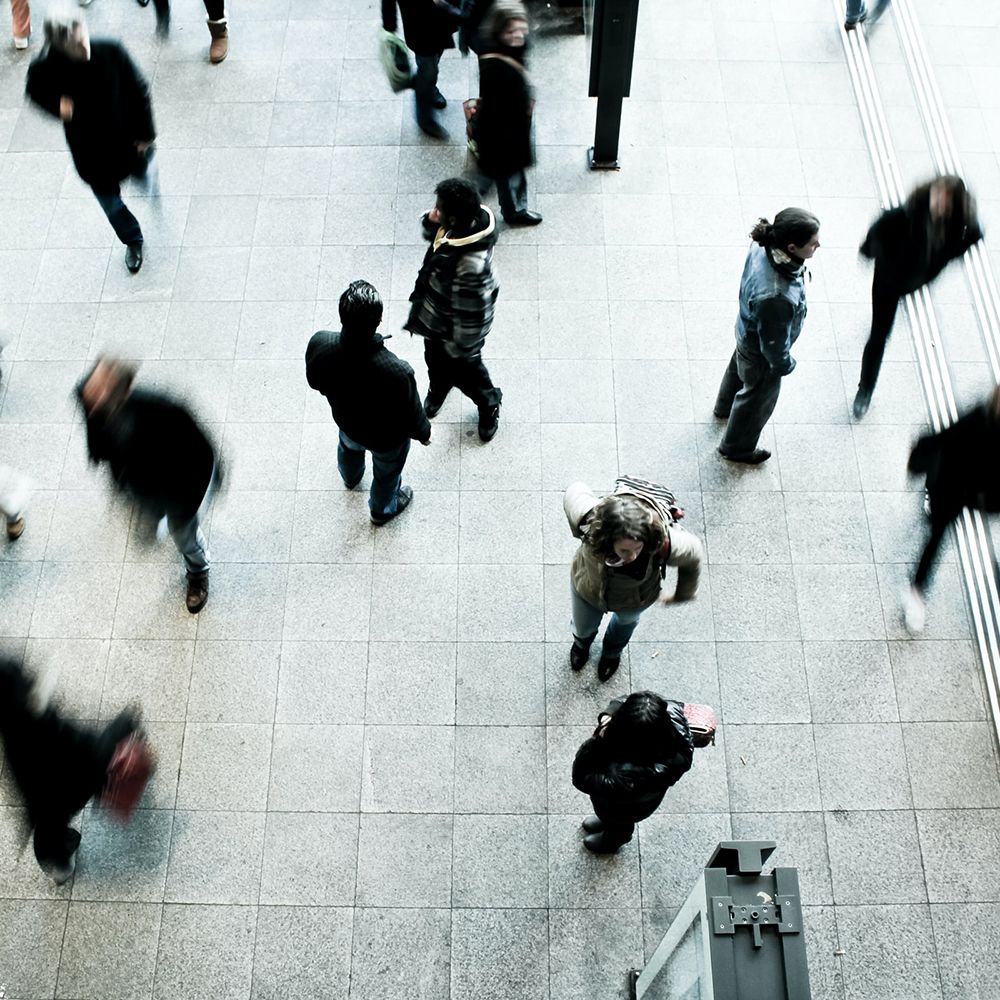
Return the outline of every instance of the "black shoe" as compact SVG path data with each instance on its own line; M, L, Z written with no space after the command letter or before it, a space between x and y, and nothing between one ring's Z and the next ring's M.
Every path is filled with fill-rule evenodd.
M429 390L424 399L424 409L429 420L437 415L444 404L448 394L438 397Z
M398 491L397 496L397 507L394 513L386 515L379 515L371 514L371 521L374 525L379 526L383 525L403 512L409 504L413 496L413 489L407 486L401 486Z
M187 582L186 607L191 614L198 614L206 604L209 591L209 570L195 573L190 572L186 574Z
M605 827L603 821L595 815L593 815L586 818L582 823L582 828L589 834L595 834L603 832Z
M719 448L719 453L729 461L739 463L757 465L767 461L771 456L770 450L762 449L756 449L751 453L739 456L727 454Z
M127 246L125 260L126 266L130 273L135 274L140 270L143 261L142 242L138 243L132 243Z
M574 638L570 653L570 663L572 670L577 671L581 670L587 662L589 658L592 641L592 639L584 643Z
M616 658L611 658L602 654L598 664L598 677L601 682L605 682L616 673L620 664L620 656Z
M515 226L534 226L539 224L543 221L543 217L539 213L527 211L523 211L510 216L504 216L504 220L508 225Z
M606 840L604 831L585 837L583 842L585 847L591 852L601 854L610 854L617 853L621 846L609 846Z
M157 14L156 35L162 39L168 37L170 26L170 14L168 9L162 13L158 9Z
M500 408L499 404L492 407L480 408L479 413L478 432L480 439L484 442L489 442L496 435L499 425L499 416Z
M724 413L717 410L713 410L713 416L717 419L724 420L728 420L730 414L727 412Z
M348 490L352 490L356 488L361 482L361 478L353 483L349 483L345 480L343 480L345 486Z
M444 110L447 106L447 100L439 90L435 88L435 95L431 105L438 110Z
M143 7L144 7L148 6L149 0L138 0L139 5Z
M436 121L432 119L417 122L419 128L426 134L432 138L444 141L449 139L449 133Z
M871 398L871 393L866 393L859 389L853 403L853 413L855 418L859 420L865 416L869 409Z
M856 22L845 22L845 30L850 31L855 29L860 24L867 20L869 13L867 9L866 9Z

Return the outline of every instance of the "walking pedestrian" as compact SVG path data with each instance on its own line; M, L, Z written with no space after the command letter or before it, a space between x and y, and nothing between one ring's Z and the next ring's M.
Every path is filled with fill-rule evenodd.
M34 853L39 864L59 885L70 879L75 868L75 856L82 836L69 823L94 796L107 799L116 783L128 795L118 798L116 805L127 816L141 795L152 765L136 716L131 712L123 712L98 732L69 721L51 707L37 705L38 693L18 662L0 659L0 735L3 741L7 771L25 803L29 829L33 829Z
M433 433L420 399L412 367L385 347L385 337L376 332L383 318L383 302L376 289L366 281L353 281L340 298L339 308L342 330L338 334L323 329L312 336L306 352L306 375L309 386L327 397L339 434L337 457L338 470L348 490L357 487L365 473L365 451L372 452L373 479L368 500L372 524L383 525L403 511L413 498L412 489L400 482L412 438L429 446Z
M448 103L437 87L440 60L444 50L455 47L453 36L461 17L460 10L446 0L382 0L382 24L386 31L397 32L397 6L403 22L404 40L414 55L417 69L413 79L415 98L415 115L417 124L424 133L436 139L448 139L448 133L437 120L435 111L444 109Z
M16 49L27 49L31 30L29 0L11 0L13 41Z
M944 175L916 188L902 205L886 210L871 226L859 252L875 263L872 291L872 317L870 333L864 350L859 384L853 407L855 417L861 419L868 411L900 298L931 282L951 260L961 257L970 246L982 238L975 201L961 177Z
M790 352L800 333L806 314L805 264L820 247L818 218L802 208L785 208L777 214L773 224L761 217L750 233L752 243L741 279L739 310L735 328L736 346L719 389L713 415L729 422L717 451L730 461L759 465L770 457L770 451L757 447L759 436L775 408L783 379L797 364Z
M91 41L83 13L71 7L60 7L47 15L44 24L46 45L39 57L28 67L26 94L42 108L61 119L74 163L81 179L88 183L126 250L126 266L131 273L137 273L143 262L143 237L140 225L121 199L120 184L127 176L147 179L155 135L148 84L122 45L110 40Z
M574 760L572 778L575 787L590 796L595 814L584 820L584 846L593 853L615 853L633 837L635 823L653 814L663 800L666 790L673 785L691 768L694 748L682 703L665 699L651 692L635 692L622 699L615 699L599 717L593 736L580 747Z
M484 197L495 182L503 219L510 225L538 225L542 220L542 215L528 210L526 168L534 163L531 136L533 99L525 62L529 27L525 7L517 0L497 0L485 15L479 34L482 49L479 59L480 81L480 99L475 117L475 136L478 150L479 192Z
M927 506L930 520L930 532L910 587L903 597L905 624L910 632L922 632L925 620L924 596L940 544L948 527L958 518L965 507L978 508L989 513L1000 513L1000 385L987 400L938 433L921 437L911 452L908 467L911 473L926 475Z
M432 419L439 411L453 386L475 402L479 410L478 435L486 443L497 434L502 391L493 384L482 358L482 347L491 328L499 289L492 268L496 223L490 208L481 204L476 190L464 180L454 178L443 181L436 187L436 206L422 217L423 234L430 242L409 300L412 306L404 329L424 337L429 386L424 405L427 417Z
M605 614L611 613L598 666L598 679L604 683L618 670L621 654L636 627L643 611L658 601L665 604L693 599L697 591L703 554L700 540L676 524L668 524L662 512L645 497L624 489L599 499L584 482L570 484L564 496L564 510L573 536L582 540L571 564L571 585L573 641L569 661L574 672L583 668L589 658L590 650ZM675 593L661 598L661 586L667 566L679 568Z
M166 37L169 31L170 21L170 11L169 0L154 0L157 22L157 34L162 37ZM149 5L149 0L137 0L140 6L145 7Z
M25 525L24 510L31 493L31 485L28 479L8 466L0 464L0 513L5 518L7 538L12 541L18 539L23 532Z
M890 0L875 0L870 9L866 5L865 0L846 0L845 30L850 31L855 29L860 23L867 23L870 28L878 21L889 4Z
M89 457L96 464L106 461L119 488L127 490L142 509L159 519L165 516L167 528L187 567L186 608L193 614L200 612L208 598L210 561L207 543L199 525L199 511L216 476L217 461L214 448L187 409L161 393L134 388L136 368L118 359L102 356L77 388L85 416Z

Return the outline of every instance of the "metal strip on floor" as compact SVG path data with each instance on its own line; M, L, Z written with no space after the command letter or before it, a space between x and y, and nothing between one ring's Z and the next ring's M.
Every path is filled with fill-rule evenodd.
M961 568L969 598L976 640L980 654L994 728L1000 741L1000 605L990 536L980 510L965 510L955 526ZM883 207L888 208L900 204L906 196L863 29L848 31L841 27L842 40ZM917 19L908 0L895 0L892 8L937 171L962 175L958 154ZM926 286L903 300L914 340L920 375L933 428L937 431L952 424L958 417L956 398L929 291ZM1000 298L985 247L980 242L963 256L975 307L983 333L994 379L1000 382ZM832 0L839 23L843 17L843 0Z

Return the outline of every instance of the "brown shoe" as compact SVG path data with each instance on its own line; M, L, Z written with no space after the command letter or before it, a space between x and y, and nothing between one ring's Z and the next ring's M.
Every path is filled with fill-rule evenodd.
M209 589L209 570L195 573L187 572L188 585L186 599L186 605L189 612L196 615L204 606L207 601Z
M228 20L224 18L218 21L208 20L208 26L213 39L210 47L209 56L211 63L217 64L224 60L228 53Z
M17 540L21 535L25 526L25 518L21 517L16 521L7 523L6 527L7 535L10 540Z

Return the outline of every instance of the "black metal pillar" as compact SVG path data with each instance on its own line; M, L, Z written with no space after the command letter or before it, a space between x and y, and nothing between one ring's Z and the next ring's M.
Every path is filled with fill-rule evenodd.
M637 20L638 0L594 0L589 95L598 99L594 146L587 152L590 169L619 170L619 140L623 98L629 96Z

